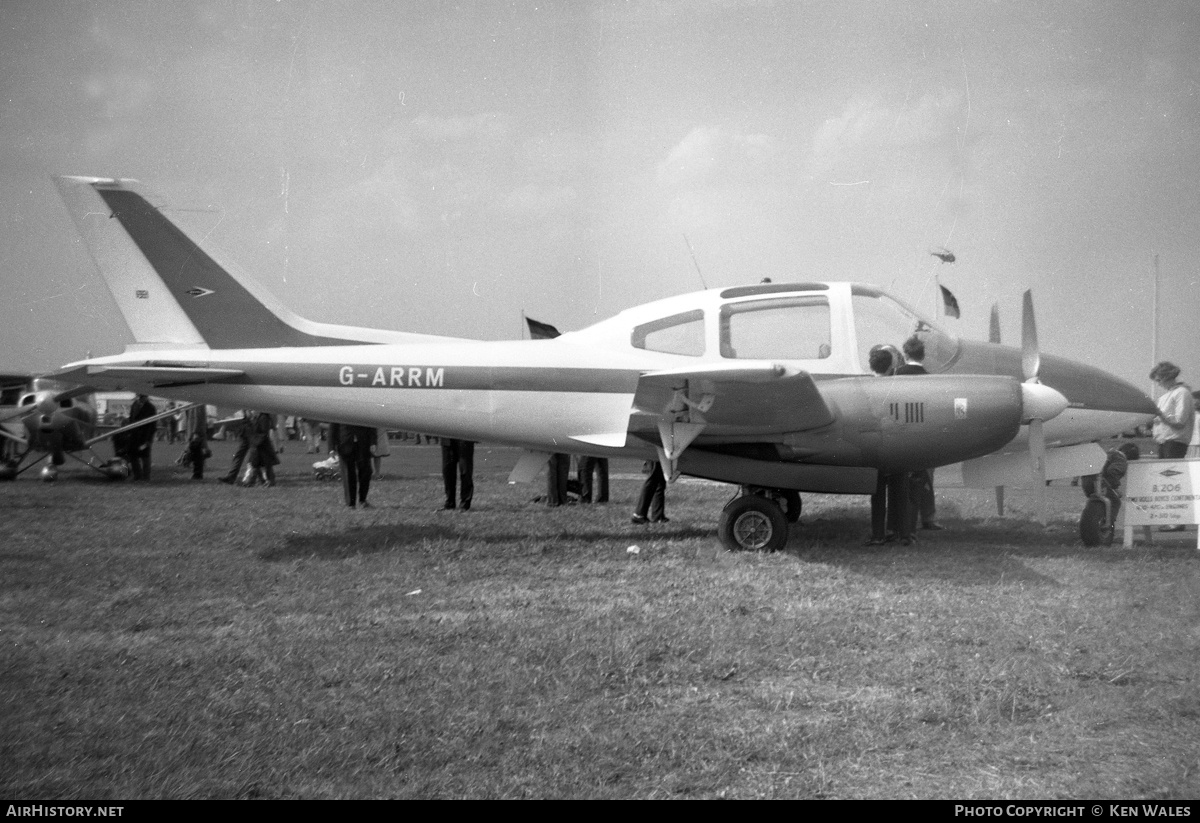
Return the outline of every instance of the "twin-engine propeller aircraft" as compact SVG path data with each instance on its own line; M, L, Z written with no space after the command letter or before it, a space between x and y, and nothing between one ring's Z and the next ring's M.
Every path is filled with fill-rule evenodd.
M41 378L32 380L16 400L15 405L0 416L0 436L17 445L21 450L11 458L0 461L0 480L11 480L47 459L40 474L42 480L49 482L57 479L58 469L69 457L111 479L126 479L130 473L129 463L122 458L102 459L91 450L94 445L145 425L152 425L162 418L179 413L188 407L177 408L98 434L96 406L92 398L93 388ZM79 456L78 452L86 452L88 459ZM19 432L22 427L26 433L22 436Z
M958 340L875 286L856 283L810 282L711 289L637 306L585 329L542 340L478 341L318 323L296 317L254 282L229 274L127 180L63 177L55 180L136 341L124 354L70 363L55 377L91 386L135 391L211 404L285 412L313 418L518 445L528 450L512 474L531 479L551 452L658 459L669 478L684 474L735 484L743 490L722 512L718 534L728 548L779 549L787 540L787 522L799 518L800 492L873 493L878 472L924 469L967 461L963 476L986 485L1096 471L1104 456L1093 440L1130 428L1155 413L1152 402L1136 388L1095 368L1037 354L1031 302L1027 298L1023 349ZM898 345L915 332L925 343L929 375L876 379L867 368L867 353L877 342Z

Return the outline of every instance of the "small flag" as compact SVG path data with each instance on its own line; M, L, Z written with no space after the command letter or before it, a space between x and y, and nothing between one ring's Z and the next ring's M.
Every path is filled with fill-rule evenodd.
M552 339L557 337L561 334L554 326L537 321L530 318L526 317L526 321L529 331L531 339Z
M944 313L948 316L955 318L960 318L960 311L958 303L955 297L947 288L939 285L943 299L944 309Z

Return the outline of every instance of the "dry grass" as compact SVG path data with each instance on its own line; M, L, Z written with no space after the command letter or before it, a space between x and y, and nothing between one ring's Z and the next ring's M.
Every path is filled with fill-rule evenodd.
M637 528L627 522L638 481L615 479L612 505L551 510L528 503L537 490L504 484L512 453L482 455L475 511L442 513L432 448L398 448L367 512L345 511L334 486L309 479L304 456L289 456L280 488L267 491L192 484L164 469L150 486L72 479L48 487L28 479L0 486L5 535L0 557L0 796L29 799L181 797L715 797L1183 798L1200 796L1199 587L1194 532L1155 547L1084 549L1074 529L1082 498L1077 489L1051 487L1047 504L1015 497L1016 516L999 521L986 494L943 491L939 505L948 530L909 548L865 549L866 500L813 496L785 554L732 556L719 550L712 530L728 489L693 483L669 489L670 525Z

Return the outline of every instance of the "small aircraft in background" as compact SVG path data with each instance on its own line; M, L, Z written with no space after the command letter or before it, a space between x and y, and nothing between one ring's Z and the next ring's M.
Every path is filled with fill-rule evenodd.
M671 480L682 474L734 484L742 490L722 511L717 534L730 549L779 549L800 513L800 492L870 494L879 474L960 464L971 485L1029 484L1098 471L1105 454L1095 441L1150 419L1156 407L1139 389L1094 367L1039 354L1031 297L1026 293L1021 349L957 339L875 285L841 282L764 283L706 290L637 306L582 330L538 340L483 341L318 323L295 316L252 280L233 276L146 198L132 180L63 176L54 179L136 342L125 353L67 364L54 377L88 386L141 392L221 406L284 412L312 418L516 445L526 449L510 479L533 479L551 452L658 460ZM898 345L914 333L924 342L928 374L886 380L870 374L867 353L878 342Z
M31 378L0 418L0 435L18 450L0 462L0 480L11 480L48 459L39 474L43 481L51 482L57 479L58 469L69 457L110 479L126 479L130 473L129 463L121 457L103 459L91 449L96 444L186 410L192 406L174 408L131 424L100 433L93 389L87 386L71 385L44 378ZM78 456L80 452L86 453L88 459Z

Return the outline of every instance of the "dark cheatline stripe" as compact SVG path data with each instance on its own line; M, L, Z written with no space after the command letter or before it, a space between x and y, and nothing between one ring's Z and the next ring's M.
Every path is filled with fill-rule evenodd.
M362 341L347 340L310 335L289 326L272 313L163 215L136 192L93 184L96 190L168 288L210 347L217 349L305 346L362 345ZM209 290L202 297L188 293L198 289Z
M323 388L387 388L421 390L548 391L579 393L635 393L640 372L635 370L575 368L459 366L430 364L352 363L337 364L315 363L266 363L259 361L219 363L220 367L245 371L245 376L229 380L229 384ZM148 365L175 369L186 368L188 363L156 361ZM192 363L196 367L207 367L208 363Z

